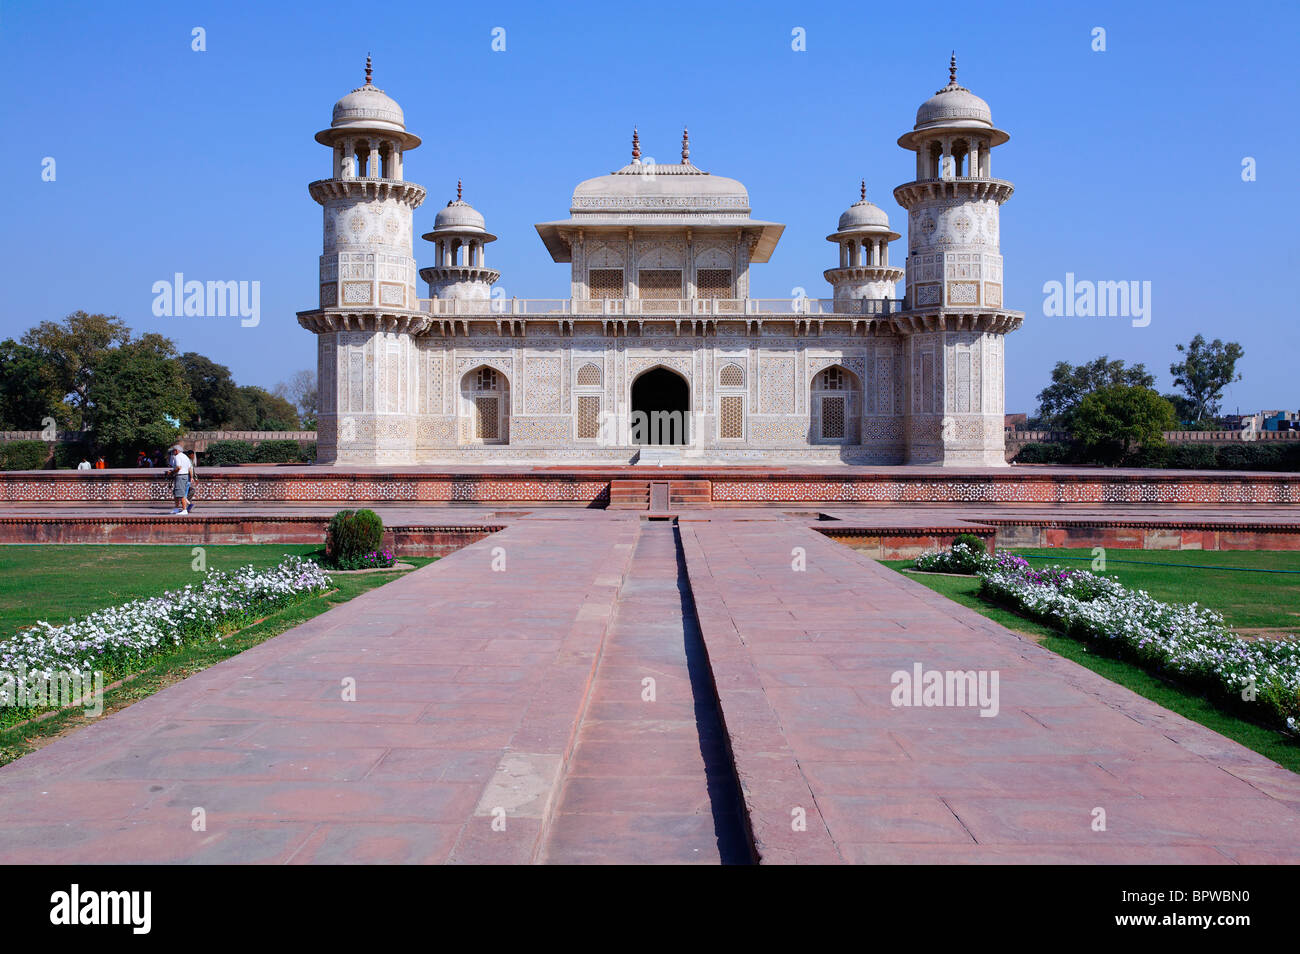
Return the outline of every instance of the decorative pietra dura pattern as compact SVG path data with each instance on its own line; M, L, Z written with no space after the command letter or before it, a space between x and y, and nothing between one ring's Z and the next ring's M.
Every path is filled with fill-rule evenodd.
M905 267L890 264L890 244L900 239L883 210L866 199L866 183L827 239L838 250L838 265L824 272L834 296L815 300L799 287L780 300L751 295L750 265L769 261L785 226L753 218L745 185L694 166L685 132L679 163L644 161L635 132L630 164L577 185L567 218L535 226L553 261L571 266L570 297L548 301L504 296L484 258L489 234L482 215L464 200L463 182L426 234L435 264L418 270L431 297L414 296L413 219L426 191L403 180L403 154L420 143L405 127L402 109L369 81L340 100L330 127L316 136L334 152L332 178L312 183L311 194L325 208L320 307L298 314L301 325L318 335L319 461L339 465L381 465L567 462L628 463L649 443L669 443L642 414L677 415L686 443L673 451L682 461L902 464L1003 467L1004 338L1024 317L1003 307L998 215L1013 186L990 175L990 151L1009 137L994 127L987 104L956 83L954 62L948 85L924 103L899 145L916 154L916 178L893 192L909 220ZM665 371L676 380L671 401L637 381Z
M937 476L914 473L863 472L835 478L807 472L746 473L743 469L656 470L654 478L711 487L711 504L829 503L836 502L1143 504L1191 505L1300 503L1300 474L1174 474L1128 471L1095 476L1064 472L986 472ZM506 473L402 473L291 471L206 470L199 484L200 501L377 501L582 503L600 505L609 499L611 481L647 478L644 467L585 471L552 469ZM154 473L0 472L0 502L119 502L170 501L171 485Z

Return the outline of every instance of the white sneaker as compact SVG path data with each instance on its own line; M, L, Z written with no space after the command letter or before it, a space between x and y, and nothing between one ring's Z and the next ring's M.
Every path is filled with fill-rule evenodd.
M177 515L182 515L186 512L181 509L175 509L169 514L174 516Z

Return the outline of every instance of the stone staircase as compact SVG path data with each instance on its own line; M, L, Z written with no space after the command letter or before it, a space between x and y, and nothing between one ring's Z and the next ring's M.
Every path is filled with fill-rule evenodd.
M711 506L711 480L675 479L656 480L636 478L611 480L609 510L631 510L658 513L666 513L681 509L707 508Z

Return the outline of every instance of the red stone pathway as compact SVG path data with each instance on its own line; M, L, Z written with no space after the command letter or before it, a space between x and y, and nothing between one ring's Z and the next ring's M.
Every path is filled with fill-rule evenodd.
M777 522L682 522L682 536L694 596L759 853L763 862L1082 862L1217 863L1300 862L1300 777L1215 733L1163 709L811 530ZM920 663L928 670L998 670L1001 708L996 717L981 717L976 709L893 707L891 674ZM795 547L803 548L806 570L794 571ZM1105 831L1092 830L1097 808L1105 811ZM806 831L793 831L796 809L806 818Z
M710 670L703 671L671 527L602 512L552 511L517 519L505 530L353 601L0 769L0 862L513 862L726 860L720 734L708 724L711 674L750 822L762 862L1300 862L1300 778L1216 734L1173 715L776 512L701 512L680 523L682 552ZM928 669L998 670L1001 712L985 719L969 708L894 708L889 676L918 662ZM645 676L656 678L656 702L641 702ZM357 702L342 701L342 680L356 679ZM1106 812L1106 831L1092 830L1096 808ZM207 828L195 832L194 809L203 809ZM791 569L800 547L807 569Z
M674 527L668 522L644 523L619 599L615 619L604 648L544 856L549 863L749 863L751 858L734 774L717 714L716 700L690 598Z
M531 862L560 776L637 530L637 520L569 521L563 515L519 524L367 594L0 769L0 862ZM356 679L356 702L342 701L341 680ZM206 812L206 831L191 830L196 807ZM493 830L494 812L505 821L505 831Z

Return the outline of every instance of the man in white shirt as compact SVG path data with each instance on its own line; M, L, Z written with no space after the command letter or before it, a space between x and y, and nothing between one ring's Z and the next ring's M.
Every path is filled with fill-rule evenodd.
M92 466L88 459L84 459L77 465L77 470L91 470Z
M172 469L168 472L173 481L173 492L176 509L172 511L172 515L183 515L190 511L193 505L188 499L189 487L193 469L192 463L180 444L176 444L171 449Z

